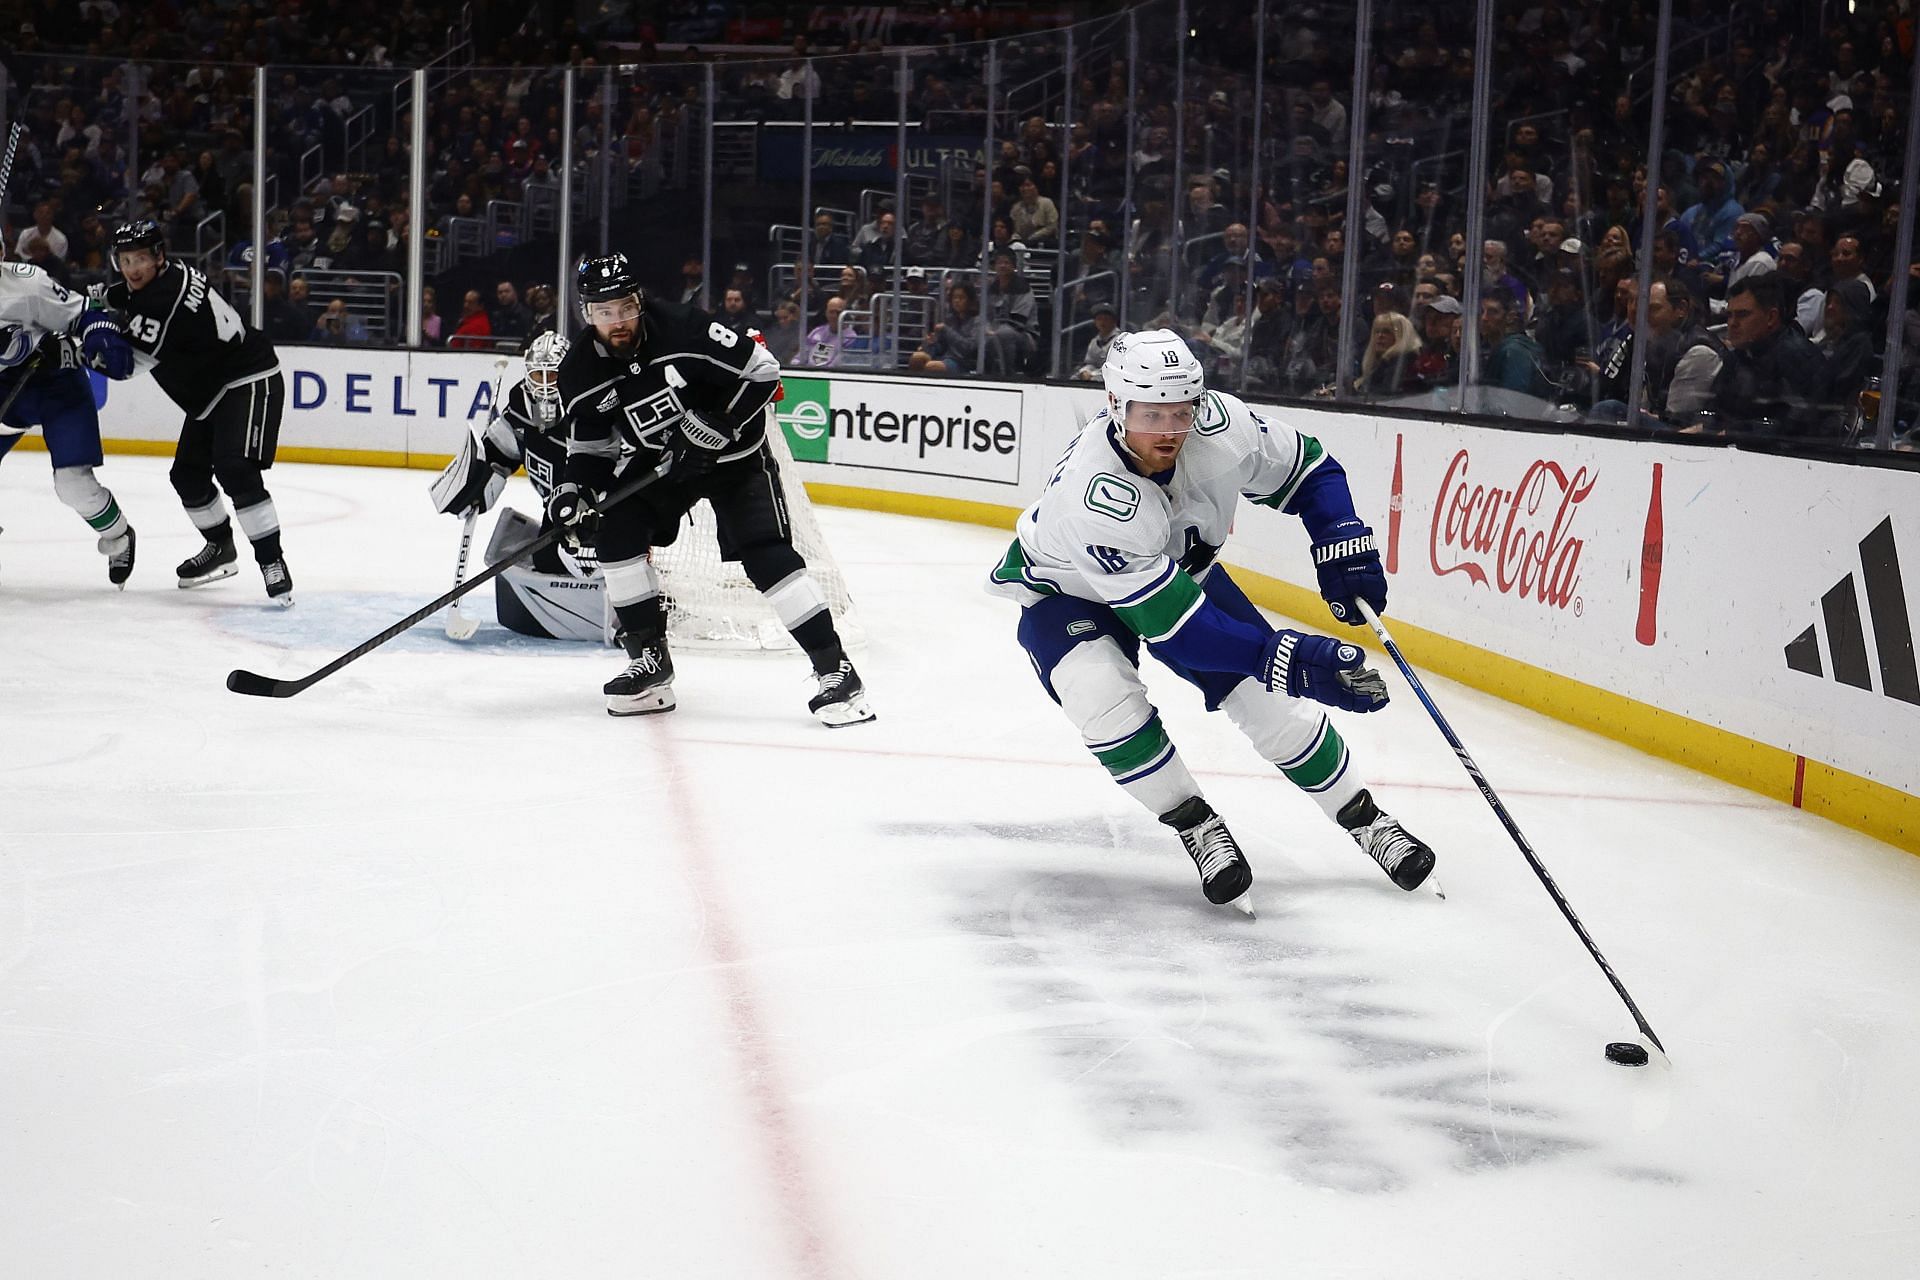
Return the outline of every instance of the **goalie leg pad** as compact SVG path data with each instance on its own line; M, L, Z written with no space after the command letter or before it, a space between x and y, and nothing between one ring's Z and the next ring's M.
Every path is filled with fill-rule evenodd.
M1231 692L1221 706L1263 758L1273 764L1297 786L1310 795L1331 819L1367 785L1352 766L1349 748L1326 716L1315 704L1274 694L1250 679Z
M516 633L545 638L602 644L605 640L605 586L600 580L580 580L567 575L551 575L515 564L495 579L496 611L501 624Z

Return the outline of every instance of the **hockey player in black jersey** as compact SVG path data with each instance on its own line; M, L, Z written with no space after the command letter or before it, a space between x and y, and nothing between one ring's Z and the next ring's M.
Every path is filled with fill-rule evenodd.
M675 706L663 603L648 551L676 539L681 519L702 498L713 509L721 556L738 563L812 662L819 688L808 709L833 727L872 720L860 678L846 655L823 594L795 549L775 461L765 445L766 411L779 389L779 366L763 346L724 327L703 311L644 296L623 253L589 258L581 264L578 292L589 331L576 342L559 368L561 403L570 434L566 475L548 500L548 515L555 525L576 526L616 484L616 476L670 462L663 480L600 513L596 548L630 664L604 687L610 715L668 712Z
M542 507L564 475L569 435L560 411L557 371L571 344L556 333L542 333L530 343L525 355L526 375L503 395L480 434L466 433L459 452L430 486L435 510L459 517L490 511L513 472L524 466ZM496 610L501 623L513 631L544 638L602 641L605 636L603 590L588 525L574 540L550 545L495 579ZM509 558L547 529L508 507L497 522L486 554L489 563Z
M168 259L161 229L148 219L122 225L114 234L112 257L121 279L105 289L109 305L126 315L126 334L139 369L151 369L159 386L186 414L169 479L207 545L177 567L179 587L191 587L233 576L237 559L231 525L220 491L224 490L251 545L270 599L283 607L293 604L292 582L282 551L278 517L261 475L274 461L286 387L274 350L265 335L250 327L199 271Z

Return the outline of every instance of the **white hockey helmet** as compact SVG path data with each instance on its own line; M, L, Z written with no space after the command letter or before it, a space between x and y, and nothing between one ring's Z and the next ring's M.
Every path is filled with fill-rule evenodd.
M556 333L549 332L538 335L528 347L525 356L528 388L538 400L558 400L557 370L570 349L569 340Z
M1204 368L1179 334L1165 328L1115 335L1108 349L1102 374L1112 416L1124 425L1128 404L1133 401L1161 403L1184 403L1196 401L1205 393Z

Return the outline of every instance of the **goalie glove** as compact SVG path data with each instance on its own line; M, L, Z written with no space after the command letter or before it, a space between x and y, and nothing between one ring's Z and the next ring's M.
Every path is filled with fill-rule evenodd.
M461 450L432 483L429 492L437 512L464 516L470 510L485 512L491 508L504 490L509 473L487 461L476 437L469 431L463 438Z
M1280 629L1268 638L1264 649L1261 677L1270 691L1308 699L1343 710L1360 713L1376 711L1389 702L1385 684L1380 675L1364 666L1364 652L1354 645L1328 637Z

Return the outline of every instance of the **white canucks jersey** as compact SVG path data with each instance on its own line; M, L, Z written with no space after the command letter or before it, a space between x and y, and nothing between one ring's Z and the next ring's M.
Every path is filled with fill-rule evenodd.
M0 262L0 371L23 364L48 334L67 334L85 311L85 296L69 290L38 267L26 263Z
M1326 456L1318 442L1279 421L1260 416L1234 395L1209 391L1197 403L1195 424L1170 475L1144 476L1124 451L1119 427L1104 409L1093 417L1065 453L1038 500L1018 518L1016 539L991 575L991 588L1026 605L1048 595L1064 594L1110 605L1130 629L1151 643L1172 637L1200 607L1203 597L1198 584L1229 535L1239 498L1281 509Z

